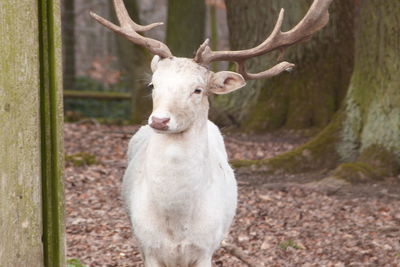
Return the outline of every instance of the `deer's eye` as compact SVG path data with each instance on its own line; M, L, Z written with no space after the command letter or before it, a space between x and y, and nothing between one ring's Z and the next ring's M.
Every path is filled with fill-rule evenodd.
M154 87L153 83L149 83L147 86L147 89L152 90L154 89Z
M197 88L192 92L195 94L201 94L202 93L202 89L198 88Z

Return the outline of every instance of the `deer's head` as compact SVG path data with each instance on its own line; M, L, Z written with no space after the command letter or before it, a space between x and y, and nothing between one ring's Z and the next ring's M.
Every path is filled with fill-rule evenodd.
M228 93L240 88L245 85L245 80L241 75L234 72L223 71L215 73L191 59L185 58L172 57L162 59L157 55L153 58L151 66L153 73L151 82L153 102L153 111L148 121L149 125L157 130L172 133L182 132L191 127L195 121L207 119L208 109L208 95L212 93L221 94Z
M137 32L145 32L163 23L155 23L145 26L136 24L129 16L124 4L123 0L114 0L114 5L120 25L120 27L93 13L90 15L106 27L122 35L134 43L145 47L155 55L150 66L153 72L152 80L149 86L153 88L153 111L148 121L149 125L159 132L172 133L179 133L188 129L199 119L207 118L208 110L208 102L207 95L212 94L226 94L245 86L247 80L272 77L293 68L294 64L286 62L281 62L269 69L259 73L248 73L245 69L245 61L250 58L258 56L277 49L282 52L286 47L310 38L312 34L325 26L329 19L328 8L332 0L315 0L304 18L292 29L286 32L281 31L284 13L282 8L272 34L262 43L251 49L235 51L211 51L207 39L197 51L194 59L174 57L168 47L160 41L142 36ZM223 71L219 72L213 72L207 68L208 64L216 61L228 61L235 62L237 67L236 72Z

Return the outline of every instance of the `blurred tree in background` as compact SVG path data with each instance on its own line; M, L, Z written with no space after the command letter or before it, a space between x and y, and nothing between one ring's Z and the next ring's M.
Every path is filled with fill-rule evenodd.
M62 1L62 20L63 28L62 26L63 56L63 73L64 71L63 79L63 83L64 88L72 89L75 85L76 72L75 51L75 1Z
M168 0L168 13L167 32L166 43L176 57L193 57L197 49L204 41L206 10L206 6L204 0Z
M117 38L117 45L120 67L123 73L123 83L131 94L132 92L131 113L130 120L134 123L142 123L142 122L151 109L151 98L145 96L150 93L146 90L147 79L150 77L145 78L145 72L148 70L151 58L151 55L142 47L134 44L125 38L118 35ZM134 0L129 1L125 1L125 5L130 16L136 23L141 24L139 13L138 3ZM115 13L113 5L110 5L110 12L113 16L115 23L117 23L117 19Z
M357 22L355 60L355 66L348 92L343 106L330 126L331 131L326 131L315 140L332 139L324 145L332 145L340 162L346 162L338 166L332 175L358 182L371 178L379 178L399 173L400 169L400 64L399 56L400 52L400 1L389 1L369 0L360 2L360 14ZM327 160L327 155L320 155ZM335 132L335 127L340 133Z
M358 12L355 39L355 61L354 70L348 90L341 107L330 124L308 143L290 152L278 156L269 160L262 160L258 162L248 162L249 164L268 165L271 172L280 171L295 173L324 169L334 169L330 176L357 182L361 182L370 179L376 179L398 174L400 170L400 62L400 1L389 1L369 0L357 2Z
M230 95L218 96L213 106L216 111L215 120L224 125L234 124L244 130L254 130L258 131L273 130L284 127L293 129L313 127L322 127L328 124L333 115L337 111L344 96L350 79L353 65L353 54L354 40L353 35L354 1L342 0L334 0L330 8L330 20L328 25L313 37L310 41L287 48L284 60L297 64L293 72L280 75L271 79L248 82L248 86ZM312 1L306 0L293 1L289 0L256 0L252 1L231 0L226 1L230 36L231 50L245 49L256 46L266 39L275 25L280 9L285 8L283 31L289 30L301 20L311 5ZM265 69L277 61L277 52L272 54L257 58L249 62L248 67L249 71L257 72Z
M124 72L119 62L117 50L116 36L90 19L88 14L90 10L95 10L107 17L112 16L111 8L112 2L107 0L62 0L63 36L64 90L77 90L82 94L107 91L118 92L123 92L128 90L122 77ZM75 98L71 99L66 96L64 103L67 119L77 120L87 117L129 118L131 102L127 101L114 100L110 101L101 101L94 99L83 99Z

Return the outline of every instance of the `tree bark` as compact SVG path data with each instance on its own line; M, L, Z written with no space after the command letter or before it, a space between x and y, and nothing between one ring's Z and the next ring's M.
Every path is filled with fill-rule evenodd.
M333 120L321 133L308 143L290 152L269 160L240 162L239 165L267 165L270 171L287 171L292 173L308 171L323 168L335 168L330 176L354 182L361 182L367 179L377 179L398 174L400 170L400 87L400 1L390 1L368 0L360 2L360 12L357 23L355 54L355 64L350 86L341 108Z
M400 1L389 1L370 0L361 2L361 10L358 27L356 47L355 67L348 93L346 97L344 113L346 117L342 125L341 138L336 148L341 160L348 163L341 164L335 171L333 175L353 181L358 181L368 178L378 178L399 173L400 158L400 35Z
M197 49L204 40L205 28L205 23L206 9L204 0L168 0L168 15L167 34L166 43L174 55L180 57L193 57Z
M40 172L40 130L37 126L39 122L39 86L40 82L39 73L39 40L37 3L28 0L18 1L8 0L0 3L0 23L1 27L0 42L0 123L2 127L0 134L0 251L0 262L2 266L43 266L43 246L41 241L42 231Z
M353 30L354 2L346 0L335 0L330 7L330 21L328 25L313 37L310 41L296 45L287 49L284 60L295 63L297 68L291 73L286 73L268 80L250 81L247 86L231 95L217 97L213 105L216 114L215 119L221 124L226 125L233 124L245 130L256 131L274 130L282 127L292 128L322 127L327 125L338 108L345 94L352 73L354 43ZM228 21L230 32L230 41L232 50L244 49L256 46L268 36L274 27L280 8L285 8L285 16L283 30L288 30L298 23L308 10L312 2L307 0L292 1L286 0L259 0L249 1L231 0L226 2L228 11ZM257 72L265 69L276 62L277 52L270 55L264 56L251 60L247 63L249 70Z
M63 167L62 82L60 5L58 1L0 0L0 124L2 128L0 132L0 266L52 266L56 267L65 266L65 246L63 212Z

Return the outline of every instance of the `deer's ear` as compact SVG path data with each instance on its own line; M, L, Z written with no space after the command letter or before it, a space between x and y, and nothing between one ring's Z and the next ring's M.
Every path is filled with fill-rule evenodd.
M226 71L220 71L222 72L213 73L210 82L209 87L209 91L216 94L226 94L241 88L246 85L246 83L242 75L239 74L234 72Z
M155 55L152 60L151 63L151 69L153 73L154 73L157 68L157 65L160 60L160 57L157 55Z

